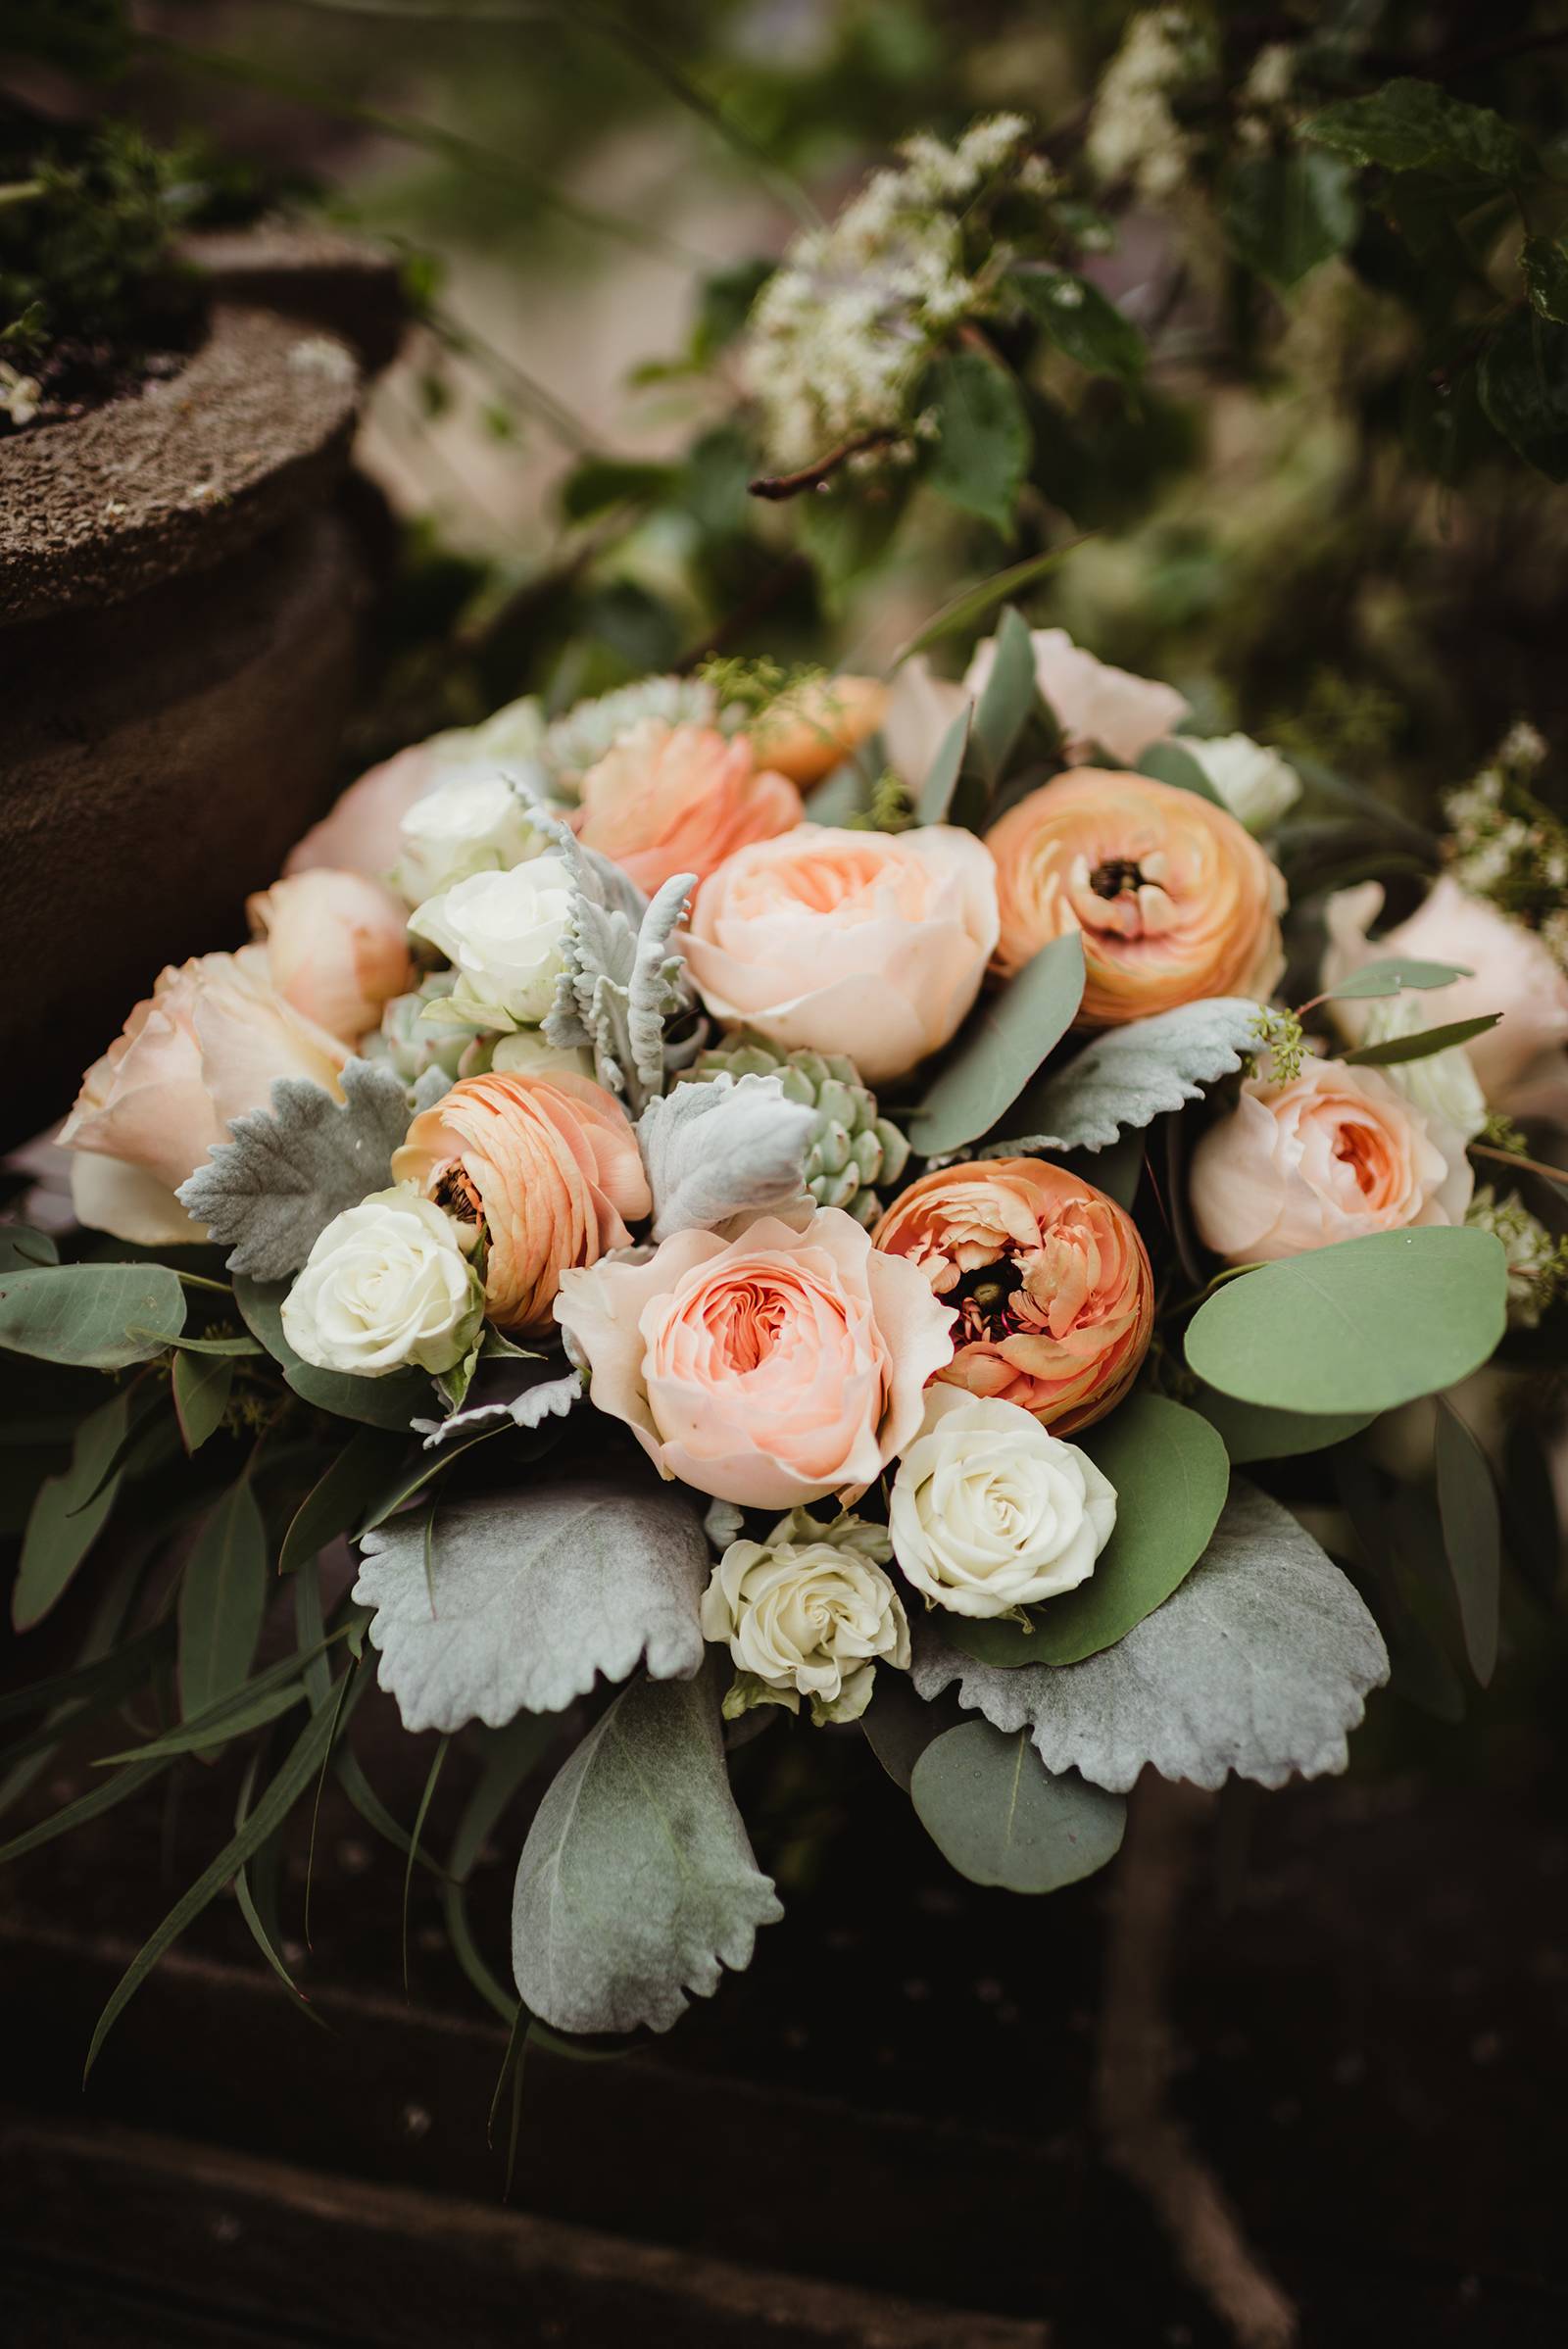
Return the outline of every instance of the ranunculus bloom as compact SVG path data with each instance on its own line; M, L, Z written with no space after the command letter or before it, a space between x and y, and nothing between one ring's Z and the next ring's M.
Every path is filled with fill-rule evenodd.
M234 954L212 953L161 972L151 998L135 1005L121 1036L87 1072L59 1141L74 1151L73 1196L79 1222L145 1246L202 1240L205 1232L186 1215L173 1193L219 1144L228 1141L228 1120L270 1104L272 1083L277 1077L304 1076L339 1096L338 1073L348 1055L345 1044L287 1003L271 985L267 949L252 945Z
M996 872L986 849L965 830L925 826L898 836L808 824L739 852L699 887L690 916L689 970L709 1009L721 1019L750 1027L777 1047L847 1054L873 1087L901 1075L950 1040L975 1001L998 933Z
M1046 1432L1034 1416L1004 1400L979 1398L938 1385L927 1397L922 1427L901 1460L890 1500L890 1528L896 1560L907 1580L932 1603L972 1618L993 1618L1071 1590L1089 1578L1116 1524L1116 1491L1082 1449Z
M1266 998L1284 969L1278 917L1285 905L1284 880L1235 816L1196 794L1140 775L1086 768L1065 773L1024 797L986 835L1000 874L1001 933L995 967L1007 977L1049 942L1074 927L1082 933L1087 984L1075 1025L1092 1030L1111 1026L1205 998L1239 995Z
M820 1209L802 1230L774 1217L760 1217L732 1241L699 1229L674 1234L641 1263L609 1260L564 1277L555 1313L576 1353L589 1365L591 1402L629 1426L662 1476L744 1506L785 1509L834 1493L851 1502L880 1474L920 1424L924 1382L949 1358L951 1317L914 1267L874 1251L862 1227L841 1209Z
M552 1077L489 1073L461 1080L437 1104L415 1119L391 1165L395 1181L411 1181L451 1213L482 1216L488 1235L486 1294L488 1316L502 1329L537 1333L548 1331L562 1275L629 1243L628 1223L650 1214L652 1203L633 1128L619 1103L598 1084L565 1072Z
M1493 1012L1502 1014L1497 1026L1471 1040L1465 1048L1490 1105L1513 1115L1549 1117L1568 1126L1568 976L1537 934L1445 875L1438 880L1414 915L1374 941L1365 935L1384 905L1382 885L1372 881L1331 896L1326 910L1329 941L1323 961L1322 985L1332 986L1368 961L1393 956L1431 959L1464 966L1475 973L1420 998L1427 1014L1419 1025L1443 1025ZM1360 1041L1372 1004L1351 1000L1329 1005L1336 1020L1352 1040Z
M1131 1385L1148 1349L1152 1329L1153 1290L1150 1261L1135 1224L1119 1204L1090 1184L1042 1158L966 1163L927 1174L902 1194L875 1228L874 1245L920 1267L937 1297L956 1310L954 1357L937 1376L975 1395L1018 1404L1062 1434L1086 1426L1111 1408Z
M728 740L715 729L645 719L633 727L582 779L580 817L574 827L583 844L612 859L649 896L679 872L705 877L737 849L790 830L803 816L800 793L784 773L759 766L745 738Z
M299 872L247 899L247 913L254 931L267 942L271 983L289 1003L337 1037L351 1044L377 1025L387 1003L413 986L414 974L408 947L406 909L387 888L360 874L322 867Z
M1244 1082L1236 1108L1208 1129L1193 1154L1190 1200L1203 1246L1233 1264L1272 1261L1375 1232L1463 1222L1474 1180L1460 1137L1418 1108L1376 1068L1309 1058L1296 1079L1280 1085L1256 1077Z
M1185 699L1171 686L1111 666L1074 643L1067 631L1060 628L1031 631L1038 689L1058 721L1070 762L1101 750L1132 765L1153 742L1169 734L1189 710ZM978 646L963 682L964 696L977 701L988 681L996 659L996 638L988 638Z
M888 708L888 688L875 678L853 675L808 680L787 689L760 712L747 731L758 764L777 771L805 789L826 776L878 728Z

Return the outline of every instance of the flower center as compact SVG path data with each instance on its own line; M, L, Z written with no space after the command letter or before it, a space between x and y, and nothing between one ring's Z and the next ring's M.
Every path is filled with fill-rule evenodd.
M482 1204L478 1191L461 1160L452 1160L437 1176L430 1195L435 1204L462 1221L477 1223L482 1220Z
M1117 857L1104 859L1094 868L1090 876L1090 884L1095 893L1104 900L1110 901L1125 893L1135 893L1145 885L1145 877L1137 860L1133 858Z
M1014 1260L1005 1256L963 1275L943 1299L958 1310L961 1342L1006 1335L1017 1329L1018 1321L1010 1302L1024 1282L1021 1270Z

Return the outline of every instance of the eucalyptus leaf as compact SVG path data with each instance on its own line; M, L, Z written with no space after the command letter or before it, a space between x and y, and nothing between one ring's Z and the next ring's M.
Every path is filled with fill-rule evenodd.
M287 1384L303 1400L333 1415L387 1430L408 1431L417 1413L427 1408L433 1392L426 1375L412 1369L374 1378L332 1372L304 1362L288 1343L282 1329L281 1306L291 1284L286 1282L264 1284L244 1275L235 1276L234 1298L247 1327L281 1367Z
M970 731L970 756L984 784L994 787L1004 774L1008 759L1038 699L1035 652L1027 622L1010 604L1003 612L996 634L994 661L974 709Z
M246 1471L219 1501L202 1525L181 1576L178 1609L178 1676L181 1716L187 1724L242 1688L249 1676L268 1597L268 1542L265 1524Z
M958 1722L959 1714L950 1698L928 1703L916 1693L907 1674L883 1665L875 1674L870 1701L858 1723L885 1772L907 1793L915 1764L932 1740Z
M1393 997L1410 989L1425 991L1445 987L1459 978L1475 975L1469 968L1432 960L1409 957L1386 957L1367 962L1322 993L1319 1002Z
M1385 1039L1346 1052L1342 1056L1348 1064L1386 1065L1413 1061L1467 1043L1496 1025L1502 1014L1492 1013Z
M359 1526L374 1495L384 1491L406 1448L389 1433L367 1428L351 1437L299 1504L285 1534L278 1560L278 1575L293 1575L327 1546Z
M1198 1376L1222 1394L1275 1410L1305 1413L1377 1413L1454 1384L1492 1357L1505 1327L1506 1258L1494 1236L1475 1229L1429 1228L1369 1235L1258 1267L1227 1282L1199 1308L1186 1333L1186 1359Z
M69 1586L111 1514L120 1489L121 1474L110 1469L127 1434L129 1395L121 1391L79 1424L74 1437L71 1464L61 1475L48 1478L38 1490L28 1516L11 1608L13 1627L20 1633L30 1629L45 1617Z
M1258 1047L1259 1004L1245 998L1218 998L1191 1003L1102 1032L1062 1068L1040 1079L1017 1104L1022 1138L989 1145L979 1155L994 1157L1079 1149L1093 1151L1111 1146L1126 1129L1145 1129L1159 1115L1177 1110L1241 1066L1245 1054Z
M85 1263L0 1272L0 1347L53 1362L105 1371L118 1370L148 1359L165 1349L182 1328L185 1316L185 1294L175 1273L160 1264Z
M947 636L969 628L1002 602L1031 586L1060 566L1083 539L1075 539L994 573L960 591L899 646L888 667L891 676L904 662Z
M725 1966L739 1971L751 1963L757 1930L783 1915L770 1881L759 1872L728 1784L721 1743L717 1674L711 1666L695 1680L633 1682L603 1714L564 1766L539 1806L520 1858L513 1910L514 1970L523 2006L557 2030L575 2033L670 2029L686 2010L689 1994L712 1995Z
M515 1491L467 1496L436 1510L427 1582L424 1515L391 1522L367 1535L354 1596L375 1610L368 1637L380 1655L379 1684L397 1699L406 1730L455 1730L473 1718L497 1729L520 1711L558 1712L593 1687L596 1677L621 1681L643 1660L654 1679L690 1677L703 1663L698 1602L710 1577L710 1555L700 1517L685 1497L647 1479L607 1477L549 1480Z
M1485 1687L1491 1684L1497 1658L1500 1603L1501 1529L1497 1495L1488 1459L1474 1435L1447 1398L1440 1396L1435 1431L1435 1466L1443 1544L1457 1599L1465 1649L1476 1678Z
M172 1379L172 1397L181 1439L187 1454L193 1455L221 1425L228 1403L235 1374L233 1357L179 1351L174 1356Z
M1111 1645L1169 1598L1205 1551L1226 1502L1230 1467L1224 1444L1205 1419L1172 1400L1149 1394L1133 1395L1105 1420L1075 1438L1116 1490L1116 1523L1087 1582L1028 1610L1029 1628L1007 1619L954 1618L947 1637L966 1653L1001 1668L1071 1665Z
M945 730L920 789L915 813L920 824L939 824L947 821L964 762L973 713L973 704L966 704ZM811 813L816 820L814 802Z
M1103 1867L1120 1847L1125 1824L1126 1800L1076 1776L1055 1776L1045 1771L1025 1731L1006 1736L984 1721L966 1721L936 1737L913 1764L910 1797L923 1825L951 1864L970 1882L1031 1895L1054 1891Z
M1014 531L1014 503L1028 468L1032 440L1029 418L1014 376L1003 364L973 352L959 351L938 360L928 371L921 406L935 412L939 438L927 476L930 487L962 511L974 514L1007 536Z
M1177 740L1167 738L1155 742L1147 749L1139 759L1137 771L1173 787L1185 790L1222 807L1225 803L1209 781L1199 759Z
M1237 1400L1208 1387L1200 1387L1191 1403L1218 1431L1233 1465L1297 1456L1333 1446L1368 1426L1375 1413L1307 1413L1270 1409Z
M984 997L928 1087L924 1100L904 1122L912 1148L923 1156L936 1156L959 1150L989 1130L1006 1111L1070 1025L1083 996L1084 970L1081 935L1075 929L1049 943L1003 989Z
M720 1074L709 1082L677 1085L669 1094L650 1101L635 1128L655 1206L651 1237L657 1243L688 1229L713 1230L741 1214L756 1214L797 1203L805 1198L805 1163L816 1117L812 1107L786 1099L779 1076Z
M311 1079L283 1076L272 1083L270 1111L252 1111L229 1121L230 1141L218 1145L176 1193L187 1211L228 1248L227 1269L269 1281L282 1280L302 1268L318 1236L339 1214L389 1184L391 1156L405 1139L411 1118L407 1091L401 1076L386 1062L350 1059L341 1072L342 1101Z
M23 1224L3 1223L0 1227L0 1272L45 1267L59 1262L58 1245L51 1234Z
M917 1632L911 1677L919 1693L933 1698L956 1683L959 1702L1009 1735L1026 1727L1048 1771L1075 1769L1099 1786L1125 1793L1145 1767L1212 1789L1232 1772L1267 1786L1346 1768L1348 1730L1362 1718L1366 1693L1388 1677L1388 1656L1374 1621L1351 1585L1285 1507L1238 1478L1206 1554L1170 1598L1112 1646L1075 1665L1009 1671L978 1663L953 1644L942 1622L929 1617Z

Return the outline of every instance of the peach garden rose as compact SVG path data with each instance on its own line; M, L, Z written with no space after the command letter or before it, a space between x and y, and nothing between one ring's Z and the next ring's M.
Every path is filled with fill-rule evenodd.
M937 1377L980 1396L1017 1404L1062 1435L1085 1426L1106 1413L1131 1386L1147 1352L1152 1328L1153 1285L1147 1250L1129 1214L1097 1188L1040 1158L1020 1158L963 1164L925 1174L893 1202L873 1234L876 1247L920 1268L937 1297L956 1310L954 1356Z
M963 829L929 825L898 836L805 823L779 837L737 852L700 886L689 919L688 968L708 1007L719 1019L750 1027L782 1051L800 1048L849 1055L867 1084L879 1085L905 1073L951 1039L975 1001L998 935L996 871L986 848Z
M1271 1261L1374 1232L1462 1223L1474 1182L1461 1136L1419 1108L1377 1068L1308 1058L1298 1077L1281 1085L1256 1076L1243 1083L1236 1107L1210 1127L1198 1146L1191 1168L1191 1201L1202 1245L1231 1264Z
M642 1262L612 1259L563 1276L556 1313L571 1348L590 1370L590 1401L628 1426L662 1476L746 1507L786 1509L832 1494L853 1502L889 1464L921 1424L923 1387L951 1356L950 1313L916 1268L874 1250L863 1228L841 1209L817 1209L803 1229L774 1217L759 1217L734 1240L697 1229L674 1234Z
M755 759L752 746L743 738L728 739L712 728L642 720L583 776L577 834L583 844L612 859L648 896L682 871L705 877L737 849L790 830L803 816L802 801L795 783Z
M549 1331L561 1277L570 1268L586 1266L630 1241L628 1224L650 1214L652 1204L635 1134L620 1104L595 1082L564 1071L555 1075L486 1074L463 1079L435 1105L416 1118L391 1163L394 1182L410 1182L449 1212L485 1222L487 1238L486 1310L503 1330L537 1334Z
M999 871L1001 931L995 968L1009 977L1050 941L1074 928L1082 934L1087 980L1076 1025L1089 1030L1108 1027L1206 998L1240 995L1266 998L1284 970L1279 921L1285 903L1284 881L1261 848L1228 811L1191 792L1139 775L1088 768L1069 771L1024 797L986 835Z

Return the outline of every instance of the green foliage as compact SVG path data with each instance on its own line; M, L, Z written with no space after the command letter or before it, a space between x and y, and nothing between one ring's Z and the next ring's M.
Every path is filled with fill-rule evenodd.
M32 1628L54 1606L84 1560L115 1506L122 1472L114 1466L127 1434L129 1395L122 1391L80 1422L75 1434L70 1466L61 1476L48 1478L38 1491L27 1521L19 1571L12 1596L12 1622L19 1633Z
M1484 1450L1449 1399L1442 1396L1439 1403L1435 1435L1435 1469L1443 1544L1456 1594L1465 1649L1478 1682L1489 1686L1496 1663L1500 1605L1501 1527L1496 1492Z
M938 443L926 475L929 485L950 503L989 523L1004 536L1013 536L1015 502L1030 463L1032 428L1011 371L992 359L964 349L938 361L929 372L921 403L935 415Z
M1006 282L1054 346L1089 373L1107 375L1129 385L1141 379L1148 356L1142 333L1091 280L1067 270L1019 268Z
M179 1333L185 1316L185 1294L174 1271L157 1264L79 1264L21 1269L0 1274L0 1347L46 1361L103 1371L118 1370L152 1358Z
M1322 262L1348 249L1357 233L1361 215L1350 165L1336 155L1301 153L1243 158L1231 171L1224 194L1223 220L1228 240L1239 259L1275 286L1288 291Z
M993 995L984 995L958 1040L929 1084L923 1099L905 1121L907 1137L916 1152L929 1157L958 1150L987 1132L1004 1115L1046 1056L1066 1033L1081 1002L1084 980L1082 941L1075 929L1047 944L1013 979Z
M1532 177L1538 168L1526 142L1492 110L1463 102L1430 81L1400 76L1366 97L1344 101L1316 114L1305 126L1306 136L1360 165L1375 164L1395 172L1418 171L1461 183L1480 181L1510 185Z
M61 341L111 342L139 352L153 330L151 293L168 277L174 227L194 200L193 160L189 153L160 150L132 125L113 122L94 135L74 161L48 151L24 157L7 151L10 200L0 202L0 347L19 364L33 360Z
M1043 1768L1024 1732L1005 1736L984 1721L969 1721L946 1731L925 1748L913 1765L910 1796L925 1828L951 1864L972 1883L1039 1895L1078 1881L1104 1866L1119 1849L1125 1826L1126 1801L1075 1776L1052 1776Z
M181 1713L187 1723L242 1687L250 1672L268 1596L268 1537L247 1470L215 1506L202 1525L181 1576L178 1609L178 1672Z

